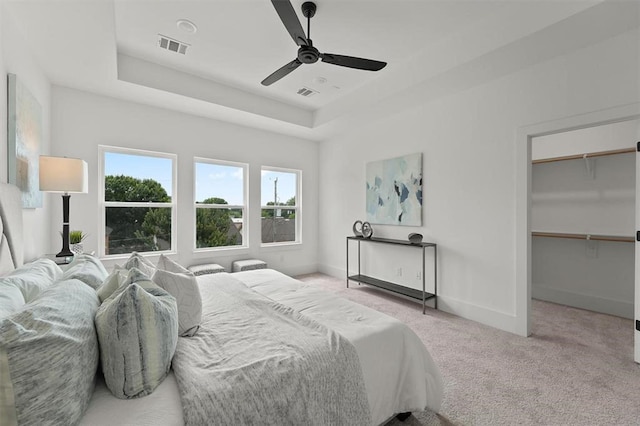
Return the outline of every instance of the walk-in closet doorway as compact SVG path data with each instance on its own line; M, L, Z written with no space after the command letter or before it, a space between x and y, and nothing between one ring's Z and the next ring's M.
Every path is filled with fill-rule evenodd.
M519 129L517 155L518 165L516 187L518 192L516 208L516 313L520 333L530 335L532 330L532 298L630 319L629 327L634 329L634 360L640 362L640 290L640 255L636 249L636 231L640 230L640 155L637 149L640 138L640 104L628 106L526 127Z

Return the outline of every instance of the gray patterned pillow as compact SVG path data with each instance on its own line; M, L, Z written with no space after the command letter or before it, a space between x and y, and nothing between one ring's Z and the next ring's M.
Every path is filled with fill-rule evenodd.
M102 303L96 315L95 320L100 346L100 358L106 384L114 396L124 399L141 397L152 393L168 374L177 343L178 335L178 313L175 298L149 280L141 280L118 288L111 296Z
M133 252L130 256L127 261L123 266L126 269L137 268L150 278L155 271L155 266L149 260L145 258L137 252Z
M189 337L195 335L199 328L201 323L202 311L202 301L200 292L195 275L180 265L161 254L157 268L152 278L155 283L175 297L177 302L179 326L179 336Z
M94 289L98 289L108 275L107 271L99 259L89 254L78 254L80 255L75 255L73 260L65 270L63 274L63 279L77 279L92 287Z
M78 280L58 281L39 294L35 299L7 318L0 320L0 409L0 424L45 425L78 424L88 405L93 392L98 361L98 343L93 321L99 302L95 291Z

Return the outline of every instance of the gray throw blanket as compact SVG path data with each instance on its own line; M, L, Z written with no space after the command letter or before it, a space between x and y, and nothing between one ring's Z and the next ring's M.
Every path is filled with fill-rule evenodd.
M172 364L181 396L186 425L370 425L370 413L360 365L356 351L352 344L339 334L287 307L258 294L230 275L221 273L215 284L208 283L201 286L203 309L201 328L194 337L180 337Z

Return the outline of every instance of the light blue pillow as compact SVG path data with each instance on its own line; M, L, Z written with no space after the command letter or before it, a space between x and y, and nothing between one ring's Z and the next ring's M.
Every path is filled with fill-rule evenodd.
M80 254L75 256L73 260L64 271L63 275L63 279L77 279L97 290L102 284L108 275L107 271L101 261L97 258L88 254Z
M98 362L98 341L93 321L99 302L95 291L78 280L56 282L40 293L37 297L10 316L0 320L0 410L0 424L48 425L77 424L87 408L93 392Z

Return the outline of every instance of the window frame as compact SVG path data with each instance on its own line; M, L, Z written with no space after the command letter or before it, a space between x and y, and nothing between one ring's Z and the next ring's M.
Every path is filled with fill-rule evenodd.
M270 242L266 243L262 242L262 226L260 230L260 246L264 248L298 245L302 244L302 170L262 165L261 168L260 193L260 203L261 205L259 215L262 222L262 211L265 209L269 209L274 210L279 209L295 210L295 240L293 241ZM296 202L294 206L271 206L262 205L262 175L264 171L274 172L289 173L296 175L296 188L295 198Z
M132 253L106 254L106 211L108 207L114 207L171 208L171 246L169 250L150 251L140 252L141 254L148 255L173 254L177 252L177 225L178 221L177 214L178 209L177 172L177 154L131 148L102 145L98 145L99 163L99 169L98 176L99 180L98 189L100 219L98 233L98 256L101 258L110 259L127 258ZM105 201L105 188L106 178L105 174L106 164L106 153L116 153L121 154L162 158L171 160L172 174L171 202L167 203L163 202L125 202Z
M240 250L249 248L249 241L250 227L248 218L249 206L249 164L245 163L194 156L193 161L193 212L192 216L193 220L193 253L212 252L217 252L225 250ZM197 170L196 163L201 163L222 166L239 167L243 170L242 194L244 205L226 204L204 204L196 202L197 184ZM229 246L203 247L197 247L197 209L229 209L242 210L242 244Z

